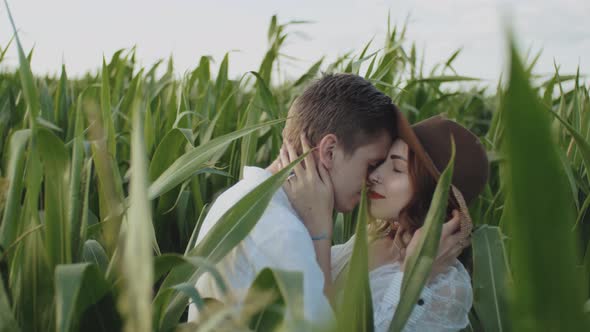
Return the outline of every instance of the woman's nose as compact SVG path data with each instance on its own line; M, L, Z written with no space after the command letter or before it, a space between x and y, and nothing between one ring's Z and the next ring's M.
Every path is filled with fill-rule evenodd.
M372 184L379 184L381 183L381 179L379 173L375 170L369 174L369 183Z

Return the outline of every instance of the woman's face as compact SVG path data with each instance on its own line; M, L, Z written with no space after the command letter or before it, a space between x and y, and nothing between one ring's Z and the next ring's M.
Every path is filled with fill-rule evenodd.
M371 215L375 218L383 220L397 220L401 211L409 202L412 197L413 192L408 171L408 146L402 139L396 139L390 149L385 161L369 175L370 186L369 197L369 210Z

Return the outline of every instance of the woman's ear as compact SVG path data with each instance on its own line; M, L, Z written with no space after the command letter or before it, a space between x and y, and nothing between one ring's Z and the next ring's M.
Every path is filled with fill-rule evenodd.
M321 139L317 145L318 149L318 156L319 162L325 166L329 170L333 168L334 162L336 149L338 145L338 138L333 134L328 134Z

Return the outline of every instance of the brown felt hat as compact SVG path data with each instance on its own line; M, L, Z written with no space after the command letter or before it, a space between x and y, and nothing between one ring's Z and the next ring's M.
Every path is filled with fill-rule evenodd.
M456 151L455 156L454 170L452 180L453 187L452 191L454 202L467 220L461 223L466 234L471 231L471 222L467 207L483 190L489 175L489 165L485 149L477 136L459 124L439 115L429 118L410 126L409 122L395 106L398 137L404 140L420 161L424 164L431 175L438 181L440 174L446 167L451 156L451 135L454 139Z

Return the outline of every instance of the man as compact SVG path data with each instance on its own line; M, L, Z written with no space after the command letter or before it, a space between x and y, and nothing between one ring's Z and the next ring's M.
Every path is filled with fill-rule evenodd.
M324 154L330 160L328 169L334 187L334 208L340 212L349 212L359 203L362 184L366 181L368 172L384 159L395 135L395 119L391 99L379 91L369 82L359 76L347 74L326 75L308 87L290 108L283 134L284 139L293 142L297 151L301 154L300 135L305 134L313 146L322 141ZM248 236L225 257L220 261L217 267L226 280L231 291L239 300L243 300L249 287L257 274L265 267L303 272L303 289L304 317L313 322L324 322L330 319L332 314L329 303L324 295L324 276L316 258L312 237L317 238L322 234L310 234L291 205L283 189L278 189L261 218ZM219 196L211 208L203 223L197 242L198 244L222 215L242 197L278 170L276 161L266 169L247 166L244 170L244 178ZM196 286L201 296L221 299L221 294L210 274L205 274L198 281ZM196 319L198 312L192 304L189 310L189 321Z

